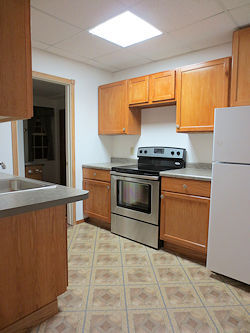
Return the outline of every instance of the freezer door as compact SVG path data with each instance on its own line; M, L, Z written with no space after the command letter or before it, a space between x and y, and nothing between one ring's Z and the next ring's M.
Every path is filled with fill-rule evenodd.
M210 212L208 244L207 262L207 266L210 270L224 275L246 283L250 284L250 165L242 165L217 163L213 163L213 173Z
M230 163L250 164L250 106L243 106L241 107L235 107L215 109L215 126L214 131L213 154L213 161L223 162Z

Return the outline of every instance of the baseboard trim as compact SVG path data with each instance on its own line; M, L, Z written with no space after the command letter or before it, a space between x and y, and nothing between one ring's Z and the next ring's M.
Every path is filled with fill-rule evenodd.
M85 222L87 221L84 219L80 219L82 220L78 220L74 223L77 225Z
M57 299L52 302L34 312L27 316L19 320L12 324L7 327L0 330L0 333L26 333L28 329L29 329L37 325L58 313L58 306Z

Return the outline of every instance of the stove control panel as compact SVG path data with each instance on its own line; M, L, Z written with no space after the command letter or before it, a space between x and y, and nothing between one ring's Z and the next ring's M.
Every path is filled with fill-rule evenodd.
M137 152L137 156L140 157L154 157L180 159L185 159L186 150L182 148L168 147L139 147Z

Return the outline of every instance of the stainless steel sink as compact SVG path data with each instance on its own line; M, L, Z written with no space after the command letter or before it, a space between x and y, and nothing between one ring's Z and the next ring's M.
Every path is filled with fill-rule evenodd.
M56 188L56 185L53 184L53 185L37 181L32 181L21 179L15 178L17 179L1 179L0 182L0 194L4 194L14 192L28 191L35 190L43 189Z

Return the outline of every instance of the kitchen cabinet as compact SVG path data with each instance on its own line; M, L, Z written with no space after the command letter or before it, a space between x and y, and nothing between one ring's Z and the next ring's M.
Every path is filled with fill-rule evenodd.
M248 27L235 31L233 35L232 66L231 89L231 106L235 106L250 105L250 27Z
M214 109L217 108L229 106L229 90L230 68L231 58L228 57L199 64L186 66L177 70L177 105L176 124L177 132L202 132L213 131L214 125Z
M210 197L210 182L208 181L189 180L163 177L162 180L161 205L160 230L160 239L164 241L166 248L174 248L177 252L188 255L191 251L192 256L202 259L206 259L209 217Z
M145 103L149 103L149 76L142 76L144 77L139 77L128 80L129 100L129 105Z
M140 134L141 130L141 115L139 110L130 110L128 104L128 93L127 80L117 82L105 85L99 87L98 92L99 113L98 120L99 134L103 135L114 134Z
M57 297L66 291L68 282L67 263L67 229L65 217L66 211L66 205L37 210L0 219L0 232L1 236L0 249L0 307L1 311L0 320L0 332L26 332L28 328L35 326L58 312L57 301Z
M166 71L158 73L157 73L150 75L150 84L149 88L150 94L150 103L161 102L169 100L174 100L175 98L175 71Z
M39 180L43 181L43 165L31 165L27 166L26 164L25 169L25 177L28 178Z
M1 51L0 72L1 81L0 90L0 122L12 120L31 118L33 115L33 104L31 54L30 16L30 0L0 0L0 47Z
M83 189L89 191L89 199L85 200L83 204L84 216L91 217L110 223L111 221L111 198L110 185L111 187L110 180L110 172L105 170L83 168Z

